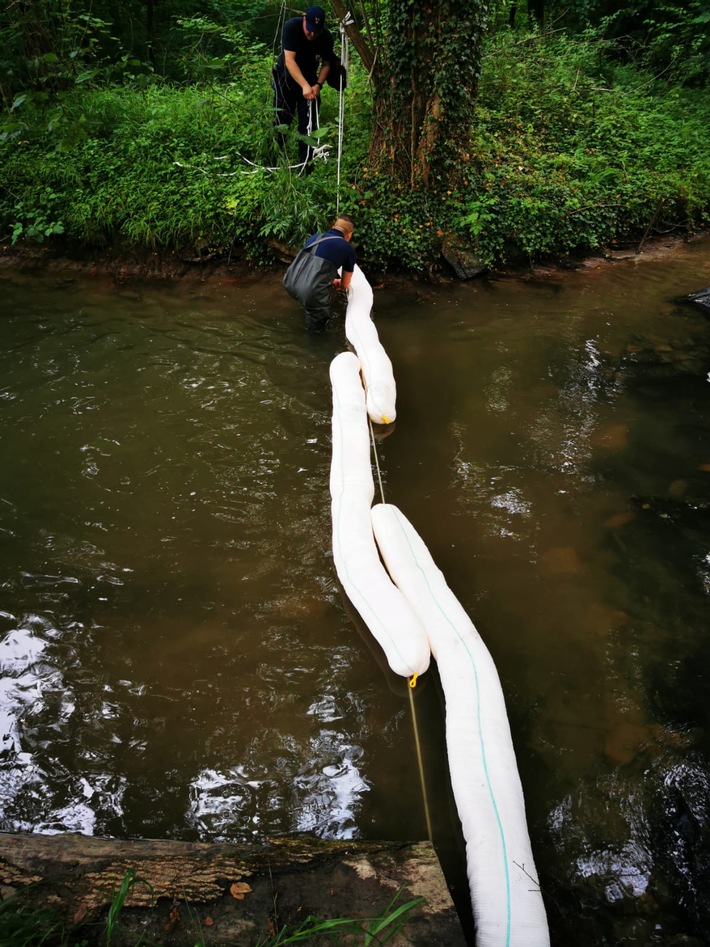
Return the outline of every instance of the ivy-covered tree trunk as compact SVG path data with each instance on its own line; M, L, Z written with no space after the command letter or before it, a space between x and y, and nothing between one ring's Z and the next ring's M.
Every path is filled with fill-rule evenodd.
M375 66L375 124L371 147L372 160L403 184L428 188L441 184L454 185L465 170L470 129L481 63L482 38L490 0L438 0L424 4L417 0L389 0L389 25L385 47Z

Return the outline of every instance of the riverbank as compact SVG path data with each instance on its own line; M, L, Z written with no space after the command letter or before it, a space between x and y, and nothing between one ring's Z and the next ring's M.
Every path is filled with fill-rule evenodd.
M26 245L5 245L0 248L0 268L51 268L74 271L89 276L109 277L119 284L135 280L200 281L215 279L281 279L286 266L297 250L283 245L276 246L274 263L258 265L245 259L215 256L209 258L168 251L132 252L97 249L88 258L85 249L73 250L60 244ZM559 256L532 263L487 268L471 278L534 280L557 278L567 271L608 267L620 262L650 263L668 258L686 245L710 239L710 231L700 231L682 236L657 236L645 240L642 245L629 245L586 256ZM361 265L374 285L398 285L405 282L454 282L460 279L442 257L438 268L425 277L399 272L385 272L361 259Z
M13 245L97 248L108 258L121 246L124 259L141 253L140 261L120 264L160 276L221 264L268 267L280 258L279 246L298 247L313 230L326 228L336 212L351 214L369 274L407 273L434 280L458 269L466 276L510 267L521 270L555 259L574 266L579 259L614 249L645 247L649 240L699 231L710 223L710 106L699 90L670 82L611 56L600 37L503 33L488 38L478 95L471 112L470 142L457 173L449 179L403 184L371 156L373 93L367 74L356 60L351 67L346 98L345 139L336 162L337 99L324 95L322 114L326 155L309 176L298 176L287 162L298 146L293 139L274 174L270 88L255 100L255 74L270 75L270 56L227 83L149 84L143 90L125 84L81 85L62 95L61 121L50 121L51 110L43 96L20 96L0 138L0 236Z

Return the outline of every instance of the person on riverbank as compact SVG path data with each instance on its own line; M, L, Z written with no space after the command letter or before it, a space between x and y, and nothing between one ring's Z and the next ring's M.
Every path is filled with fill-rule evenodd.
M320 93L327 78L335 55L333 37L325 25L325 12L321 6L309 6L303 16L288 19L284 24L282 34L282 50L273 72L272 86L274 90L275 126L291 125L296 114L298 115L298 130L301 135L306 135L318 127L318 114ZM313 167L312 160L313 148L304 141L299 140L299 162L303 174L309 174ZM285 149L285 136L281 135L281 143Z
M314 333L325 329L330 318L332 289L348 291L357 257L355 249L351 243L354 231L354 222L349 215L340 215L326 232L311 235L284 278L284 284L288 292L304 306L306 317L306 328Z

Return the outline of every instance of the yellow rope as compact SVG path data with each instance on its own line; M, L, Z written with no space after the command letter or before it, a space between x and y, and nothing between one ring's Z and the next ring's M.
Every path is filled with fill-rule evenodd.
M426 787L422 754L415 707L413 693L419 675L415 673L410 677L408 690L415 742L420 780L428 840L433 844L433 837L427 792ZM372 421L368 417L372 444L382 504L385 502L383 487Z
M429 841L433 844L433 837L429 807L424 772L423 762L418 728L414 700L411 686L408 690L410 701L410 707L412 718L417 756L425 817L427 829L427 836Z

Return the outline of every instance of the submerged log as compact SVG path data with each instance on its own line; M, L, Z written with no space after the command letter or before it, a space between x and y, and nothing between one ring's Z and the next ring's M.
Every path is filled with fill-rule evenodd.
M123 883L132 880L111 939L112 947L132 947L141 935L170 947L193 947L200 934L212 945L249 945L272 936L282 929L295 930L310 914L320 919L371 918L383 913L399 890L397 906L419 897L425 899L407 914L402 936L415 945L464 945L466 941L431 843L324 841L305 836L280 837L258 846L145 840L125 841L66 834L48 836L0 834L0 890L4 900L14 895L36 911L51 909L88 944L105 943L107 919Z

